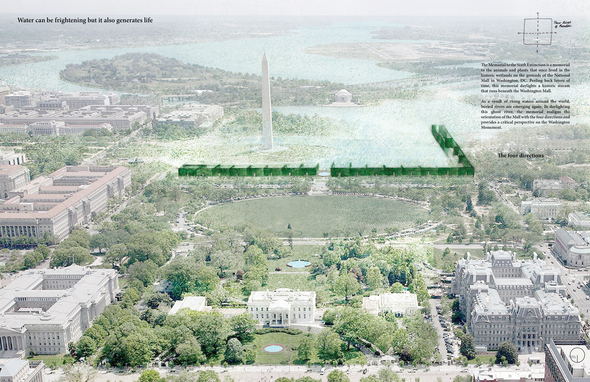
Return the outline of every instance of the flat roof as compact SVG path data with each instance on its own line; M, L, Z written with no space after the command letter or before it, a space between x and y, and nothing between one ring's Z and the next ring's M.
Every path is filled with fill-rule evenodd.
M65 325L81 309L81 305L89 305L99 300L102 295L102 288L112 276L116 276L116 272L111 269L92 269L76 265L72 265L64 268L36 270L27 271L0 292L0 328L10 329L21 332L26 325L34 324L39 325ZM17 304L19 298L44 298L51 302L57 300L44 313L12 313L8 312ZM72 279L78 279L74 286L66 290L33 290L46 280L51 278Z
M17 172L21 171L26 167L19 165L0 165L0 176L5 176L10 175Z
M108 172L100 171L95 172L89 171L66 171L65 167L49 175L54 181L64 178L64 174L69 174L69 177L75 177L77 173L86 174L91 174L98 175L99 179L96 180L72 195L72 196L57 204L48 211L41 213L37 211L33 211L29 212L25 211L14 212L6 211L0 211L0 219L23 219L36 218L47 219L52 218L98 190L98 189L119 176L124 174L130 171L125 167L121 166L115 168ZM22 187L22 189L31 189L31 184ZM42 182L47 182L47 178L43 178ZM17 192L21 189L16 189L11 192Z
M315 301L316 294L315 291L296 291L288 289L281 289L283 288L272 291L255 291L251 292L248 302L255 302L272 301L281 299L289 301Z

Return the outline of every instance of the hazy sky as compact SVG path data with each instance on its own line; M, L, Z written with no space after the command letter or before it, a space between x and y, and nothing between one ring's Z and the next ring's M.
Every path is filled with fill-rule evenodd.
M30 0L10 1L4 0L0 10L0 14L9 14L88 15L106 16L128 14L126 15L149 16L181 14L186 15L284 15L303 16L312 15L361 16L438 15L453 16L535 16L537 12L546 17L572 17L590 14L590 0L372 0Z

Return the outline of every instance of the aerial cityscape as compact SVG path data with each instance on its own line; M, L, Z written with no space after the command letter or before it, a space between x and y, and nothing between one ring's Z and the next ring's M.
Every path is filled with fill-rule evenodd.
M169 6L153 2L90 5L66 0L54 9L38 0L25 0L27 11L11 3L0 14L0 382L590 382L590 44L590 19L587 4L576 0L540 5L531 0L504 1L475 8L465 0L390 4L379 1L272 2L255 0L192 3L180 0Z

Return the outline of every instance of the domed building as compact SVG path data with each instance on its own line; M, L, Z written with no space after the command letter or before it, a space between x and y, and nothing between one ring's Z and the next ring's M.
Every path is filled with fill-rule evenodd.
M335 102L340 103L348 103L352 102L352 94L346 90L344 89L339 90L335 95Z

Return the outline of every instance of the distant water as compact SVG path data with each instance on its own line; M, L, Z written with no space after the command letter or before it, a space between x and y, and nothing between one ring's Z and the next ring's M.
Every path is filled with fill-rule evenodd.
M350 136L334 138L292 137L277 138L278 144L302 143L324 145L338 148L341 154L329 159L339 165L346 165L350 162L355 166L363 165L376 166L382 165L397 166L445 166L449 164L445 155L430 133L431 124L440 124L448 126L453 136L461 143L468 139L476 138L479 133L479 108L451 99L439 99L435 100L394 100L385 102L378 106L347 108L321 107L277 107L273 109L285 114L292 113L310 115L317 114L321 116L345 121L354 127L354 133ZM322 162L323 166L331 164Z
M397 25L381 22L348 22L319 27L307 27L295 29L292 33L278 36L166 46L113 49L100 49L54 52L49 54L58 56L57 60L0 68L0 78L10 85L31 88L37 88L66 91L78 91L86 88L64 82L59 79L59 73L67 64L78 63L88 60L108 58L131 52L151 52L178 59L184 62L236 72L260 74L261 58L263 53L267 54L270 64L270 75L276 77L328 81L347 84L367 83L399 79L410 77L410 73L390 70L377 66L375 62L369 60L338 58L303 53L302 49L313 46L338 43L375 42L371 33L384 26L393 27Z
M56 60L0 68L0 79L13 86L66 91L92 90L107 91L111 89L88 88L60 81L59 73L67 64L80 63L86 60L109 58L130 52L153 52L189 63L237 72L259 74L262 54L266 53L269 58L271 76L277 77L327 81L349 84L369 83L406 78L412 73L384 69L369 60L338 58L302 53L303 48L336 43L381 42L373 39L373 32L382 27L400 26L381 22L348 22L319 27L302 27L280 36L154 47L68 51L47 53L58 56ZM458 101L464 96L480 94L477 81L460 90L443 89L435 99L421 100L392 100L377 106L350 108L310 107L277 107L272 109L280 112L311 115L315 114L345 121L356 127L351 136L343 135L327 138L305 137L276 137L277 146L306 145L330 146L337 149L340 154L330 158L316 158L324 168L334 162L342 166L350 162L356 165L446 166L448 160L430 134L431 124L444 124L462 146L469 140L488 139L498 131L481 131L479 124L479 107ZM584 83L563 91L556 91L552 97L569 97L573 104L588 105L589 84ZM588 121L586 116L572 116L572 123ZM478 67L474 62L464 66Z

